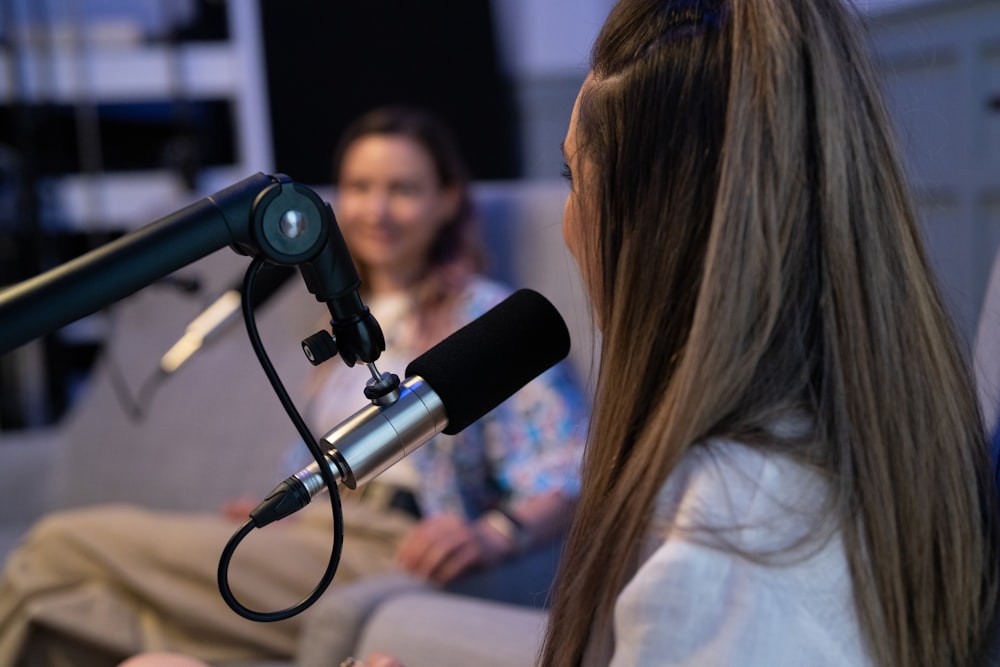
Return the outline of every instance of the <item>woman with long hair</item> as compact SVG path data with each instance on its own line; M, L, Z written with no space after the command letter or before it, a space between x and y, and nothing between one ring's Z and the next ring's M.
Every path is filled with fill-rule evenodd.
M563 149L572 181L563 230L585 278L602 336L600 367L580 499L563 559L542 664L824 665L967 666L980 656L997 597L997 499L969 371L927 261L887 115L857 19L842 0L620 0L593 45L590 73L579 94Z

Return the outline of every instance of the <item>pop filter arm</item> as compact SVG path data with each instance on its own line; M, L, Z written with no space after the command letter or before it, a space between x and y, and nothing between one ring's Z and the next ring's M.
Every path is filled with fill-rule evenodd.
M385 347L382 331L357 294L361 282L331 209L315 192L283 175L256 174L62 265L0 291L0 354L96 311L227 245L238 253L281 265L297 266L309 291L326 304L332 318L330 335L321 334L328 358L338 353L349 367L358 361L373 364ZM307 354L314 363L322 362L307 349Z

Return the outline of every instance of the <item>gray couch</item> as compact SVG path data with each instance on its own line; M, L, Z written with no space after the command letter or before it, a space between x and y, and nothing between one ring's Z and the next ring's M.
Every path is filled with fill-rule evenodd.
M124 383L132 397L189 320L205 307L205 301L162 288L152 286L113 306L107 347L72 410L57 426L45 430L0 434L0 483L9 501L0 506L0 557L5 555L32 522L48 511L97 503L124 502L177 510L215 510L223 501L244 494L263 494L274 486L280 458L295 433L259 367L239 322L153 391L146 415L139 420L128 417L115 387ZM403 577L333 587L306 614L298 665L337 665L342 658L378 649L397 653L409 667L428 665L531 665L545 624L544 611L481 601L430 591ZM583 292L572 261L562 243L560 222L566 190L562 183L479 183L474 190L484 218L484 235L494 260L491 273L515 286L531 286L549 297L562 312L573 334L573 362L584 380L590 377L592 352L596 349ZM311 368L298 348L300 340L314 331L323 311L297 278L287 284L258 314L262 338L293 399L301 405L303 379ZM205 294L214 294L242 275L248 261L226 248L184 269L209 286Z

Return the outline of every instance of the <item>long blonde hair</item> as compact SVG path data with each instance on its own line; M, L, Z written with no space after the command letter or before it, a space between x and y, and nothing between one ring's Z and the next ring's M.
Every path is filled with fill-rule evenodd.
M861 629L877 664L900 666L966 665L978 656L997 595L997 499L970 374L928 266L878 85L855 15L838 0L621 0L613 9L591 52L594 81L581 93L576 142L594 177L576 186L592 207L578 213L592 233L589 249L600 272L594 302L604 328L598 384L580 500L559 577L542 664L578 665L590 635L609 631L614 600L635 569L657 492L688 449L714 435L778 450L820 471L830 479L829 517L844 538ZM763 437L776 413L807 409L817 425L809 444Z

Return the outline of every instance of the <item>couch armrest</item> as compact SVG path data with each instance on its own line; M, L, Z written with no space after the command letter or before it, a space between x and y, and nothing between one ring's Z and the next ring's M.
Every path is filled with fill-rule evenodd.
M4 490L5 502L0 504L0 523L30 523L50 509L52 476L55 462L61 447L61 432L56 426L20 431L6 431L0 434L0 485Z
M360 659L375 651L382 651L393 655L408 667L466 667L470 665L489 665L493 667L523 667L536 664L546 625L547 613L542 610L433 591L424 591L400 594L380 605L374 612L362 632L355 653Z
M0 503L0 565L4 562L8 553L20 540L23 535L37 519L52 508L52 481L55 461L62 447L61 432L55 427L21 431L5 431L0 437L0 486L3 490L5 502Z

